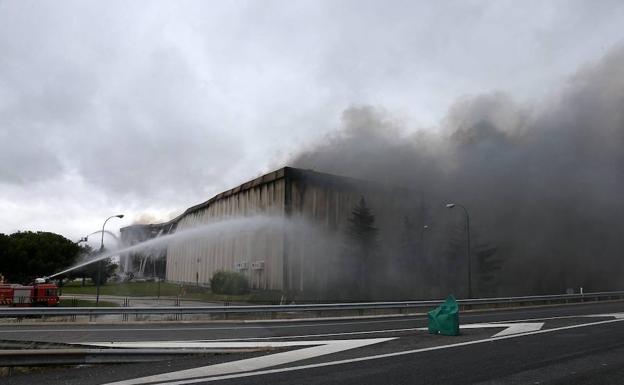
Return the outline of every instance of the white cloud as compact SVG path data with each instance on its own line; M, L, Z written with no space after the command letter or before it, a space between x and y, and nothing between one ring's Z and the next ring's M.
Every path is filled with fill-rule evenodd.
M522 100L538 98L587 61L596 60L623 36L624 5L620 2L565 1L524 3L513 1L431 3L363 1L305 1L169 2L161 1L53 2L5 1L0 3L0 218L0 231L44 229L78 237L97 228L104 217L119 212L164 216L198 202L272 168L290 154L338 127L341 111L353 104L381 105L405 118L407 127L435 126L456 98L464 94L502 89Z

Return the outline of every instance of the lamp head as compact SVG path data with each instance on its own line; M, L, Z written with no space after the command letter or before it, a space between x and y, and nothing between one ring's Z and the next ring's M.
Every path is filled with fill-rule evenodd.
M447 205L446 203L446 208L447 208L451 209L455 207L455 204L453 203L448 203Z
M124 215L122 214L116 215L117 218L121 218L120 219L124 217Z

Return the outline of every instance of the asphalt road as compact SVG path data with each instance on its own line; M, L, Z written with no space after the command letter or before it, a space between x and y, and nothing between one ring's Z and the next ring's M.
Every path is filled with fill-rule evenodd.
M461 314L462 334L456 337L433 336L418 328L426 327L426 320L423 316L334 321L230 323L226 322L104 325L0 325L0 339L57 342L86 344L97 343L126 343L128 348L146 346L163 347L166 340L171 346L256 344L276 348L267 352L189 357L159 363L91 366L76 368L57 368L0 378L0 384L106 384L122 381L118 384L157 384L177 385L194 383L241 384L414 384L624 384L624 301L523 309L467 313Z

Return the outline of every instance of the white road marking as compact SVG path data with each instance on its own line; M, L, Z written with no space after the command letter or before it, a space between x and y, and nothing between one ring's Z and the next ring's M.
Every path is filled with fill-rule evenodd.
M251 337L247 338L238 338L220 339L200 340L206 342L237 341L268 340L307 338L326 337L356 335L376 334L387 333L398 333L403 332L428 330L427 326L419 328L384 329L381 330L351 332L333 333L313 334L294 336ZM494 322L490 323L483 323L460 325L460 329L495 328L507 328L493 336L498 336L510 334L523 333L529 331L539 330L544 324L544 322L530 323L509 323Z
M378 338L374 339L362 339L318 341L277 342L257 343L267 346L302 346L315 345L311 347L241 360L156 375L110 383L105 385L136 385L157 382L181 381L182 384L196 377L217 376L250 371L262 369L320 356L388 341L395 338ZM253 343L239 343L249 345Z
M390 320L380 320L357 322L343 322L307 324L284 325L266 326L244 326L240 327L234 326L212 327L179 327L143 328L96 328L52 329L27 329L20 325L20 328L8 330L0 328L0 333L23 333L40 332L51 333L58 332L63 333L86 332L108 332L112 331L116 332L121 331L127 332L146 331L183 331L224 330L267 329L297 328L335 326L346 325L361 325L379 323L402 322L408 322L426 320L427 318L419 317L421 318L394 319Z
M204 343L236 341L253 341L270 340L291 339L308 338L329 337L355 335L380 334L385 333L396 333L412 331L427 331L428 327L421 327L418 328L384 329L380 330L349 332L313 334L289 336L256 337L242 338L214 339L189 341L187 340L182 340L142 342L85 342L86 343L77 342L74 344L83 345L90 345L124 347L133 347L132 344L143 343L160 343L160 346L149 346L151 347L164 348L164 343L179 343L200 342ZM460 329L499 328L506 328L493 336L499 336L520 333L542 329L544 322L536 323L483 323L460 325ZM129 346L121 346L125 343Z
M219 376L261 369L350 349L390 340L396 338L382 338L378 339L365 339L314 341L221 341L217 340L209 341L149 341L123 342L97 342L81 343L85 345L104 347L129 348L205 348L209 349L226 348L238 349L247 348L270 348L304 346L315 346L311 348L307 348L237 361L151 376L118 382L108 385L135 385L156 382L187 381L199 377ZM494 336L495 337L529 332L541 329L544 323L527 323L493 324L483 323L463 325L460 329L493 328L506 328ZM427 328L413 328L410 330L427 330ZM401 329L405 331L411 329Z
M452 344L412 350L371 356L342 360L292 367L277 369L273 369L211 377L198 378L174 382L158 383L152 385L184 385L204 382L208 382L276 373L295 371L323 367L387 358L413 354L430 351L459 347L491 342L502 340L558 331L612 323L624 321L624 317L612 320L602 321L584 324L567 326L524 333L489 338Z
M493 337L496 337L514 334L523 333L539 330L544 326L544 322L535 322L533 323L478 323L474 324L460 325L460 329L470 329L493 328L505 328L504 330L494 335ZM424 327L422 328L418 328L417 330L425 331L429 328Z
M588 315L583 316L585 317L614 317L612 318L620 319L624 318L624 312L620 312L622 313L614 313L602 314Z
M282 336L259 337L237 338L214 339L198 340L193 340L196 342L212 342L245 341L279 340L288 339L314 338L323 337L334 337L339 336L360 335L377 334L388 333L395 333L413 331L418 330L422 328L403 328L399 329L387 329L367 331L333 333L311 334L304 335ZM82 345L89 344L92 342L81 343L83 342L74 342L71 344ZM188 342L188 340L172 340L167 342ZM101 342L104 343L111 343L109 342Z
M523 333L531 332L539 330L544 326L544 322L534 322L532 323L507 323L485 324L479 324L465 325L465 328L471 328L494 327L498 327L502 326L507 328L492 336L497 337L516 334Z
M245 341L223 342L191 341L148 341L118 342L97 342L79 343L83 345L112 348L131 348L154 349L161 349L204 348L212 348L216 349L227 348L273 348L303 346L314 346L343 343L345 340L320 340L316 341ZM347 340L348 341L358 341L356 340Z

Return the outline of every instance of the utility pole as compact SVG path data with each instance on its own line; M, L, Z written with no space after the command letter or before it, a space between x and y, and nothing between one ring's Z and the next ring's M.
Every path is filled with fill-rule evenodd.
M453 203L449 203L445 206L450 209L451 209L457 206L462 208L465 214L466 220L466 231L467 235L466 250L468 270L468 298L472 298L472 294L471 271L471 246L470 241L471 243L470 230L470 221L469 214L467 210L463 205Z

